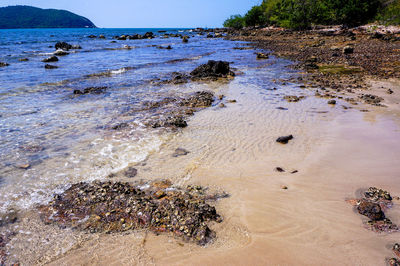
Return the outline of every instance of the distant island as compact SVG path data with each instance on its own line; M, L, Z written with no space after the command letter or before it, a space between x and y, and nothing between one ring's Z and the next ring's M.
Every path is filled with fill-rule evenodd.
M0 29L27 28L97 28L90 20L86 18L65 10L48 9L44 9L28 6L9 6L0 8Z

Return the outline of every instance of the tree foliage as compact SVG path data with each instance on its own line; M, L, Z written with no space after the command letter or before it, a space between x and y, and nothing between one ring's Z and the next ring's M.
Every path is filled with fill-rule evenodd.
M244 27L244 18L240 15L232 15L231 17L226 20L225 21L223 25L224 27L228 27L236 29L240 29Z
M242 19L242 26L273 25L297 29L303 29L308 28L314 24L319 24L330 25L341 24L349 26L354 26L359 25L373 21L378 18L389 23L400 23L400 0L321 0L265 0L258 6L252 7L245 15Z

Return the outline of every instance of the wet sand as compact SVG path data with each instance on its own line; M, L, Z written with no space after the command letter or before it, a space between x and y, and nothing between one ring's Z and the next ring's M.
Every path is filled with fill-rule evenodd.
M225 221L211 226L218 233L215 242L203 247L198 246L167 235L139 232L127 234L106 234L82 236L86 239L58 256L50 254L48 260L41 260L52 265L119 265L123 264L156 265L318 265L385 265L385 259L393 257L391 247L398 238L398 233L380 234L368 230L363 226L364 217L359 214L344 200L355 197L358 190L374 186L390 191L393 196L400 195L400 183L397 179L400 171L400 123L397 110L399 103L397 96L400 88L395 81L393 98L387 108L360 105L353 109L344 110L340 105L350 105L340 101L333 107L326 104L327 99L320 99L310 96L297 103L287 103L281 99L285 90L265 97L260 87L242 87L239 77L233 83L216 86L215 91L226 96L226 100L235 99L237 103L227 103L225 108L214 107L200 112L191 119L188 127L161 148L160 152L151 155L145 162L137 166L139 173L138 178L149 179L167 178L180 185L195 184L209 186L211 190L223 190L230 194L229 198L220 200L215 206ZM400 202L395 200L394 207L386 213L395 224L400 223ZM274 142L278 136L293 134L294 139L285 145ZM191 152L187 155L175 158L170 155L180 146ZM281 173L273 170L279 166L287 172ZM279 106L288 107L287 111L275 109ZM359 112L366 107L370 112ZM296 169L299 173L291 174Z

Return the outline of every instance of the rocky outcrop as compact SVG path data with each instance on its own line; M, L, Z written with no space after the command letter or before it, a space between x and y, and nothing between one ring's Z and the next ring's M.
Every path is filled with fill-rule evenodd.
M207 64L200 65L200 66L193 70L190 74L192 78L218 78L220 77L225 78L229 76L235 76L234 72L230 70L230 66L229 62L223 61L219 61L209 60Z

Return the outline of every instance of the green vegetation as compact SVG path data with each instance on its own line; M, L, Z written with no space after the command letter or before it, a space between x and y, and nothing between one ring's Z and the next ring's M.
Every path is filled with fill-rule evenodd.
M0 28L4 29L17 28L81 28L88 27L92 28L97 27L88 19L65 10L43 9L27 6L10 6L6 7L0 8Z
M247 26L257 26L272 25L296 29L305 29L314 24L332 25L339 24L343 24L349 26L355 26L378 20L387 24L400 24L400 0L300 0L264 0L260 5L252 7L244 16L236 15L225 21L224 26L227 27L239 28Z

